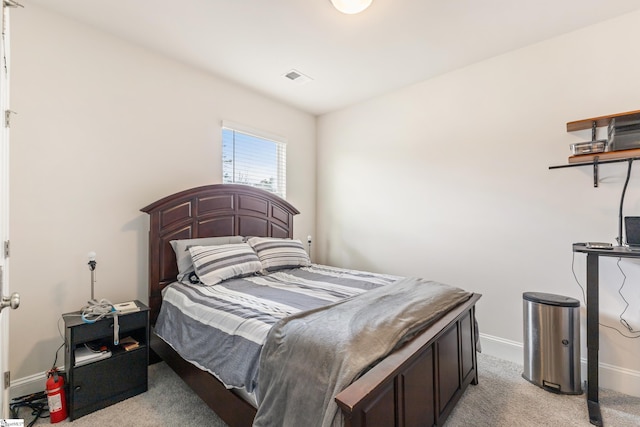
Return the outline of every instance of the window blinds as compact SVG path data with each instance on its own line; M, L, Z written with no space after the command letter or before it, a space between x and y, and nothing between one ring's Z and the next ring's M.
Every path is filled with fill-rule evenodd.
M244 127L223 122L222 137L222 163L223 183L231 183L248 185L272 192L283 198L286 198L286 143L262 132L249 130Z

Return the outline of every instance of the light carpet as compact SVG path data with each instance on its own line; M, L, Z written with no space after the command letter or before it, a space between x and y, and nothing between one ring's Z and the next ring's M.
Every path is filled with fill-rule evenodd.
M479 385L469 387L447 421L445 427L478 426L590 426L585 395L559 395L548 392L522 379L522 366L480 353L478 359L479 373ZM222 427L226 426L177 376L165 363L157 363L149 367L149 391L112 406L77 419L71 423L66 420L56 425L71 424L75 427L119 426L201 426ZM640 426L640 399L601 388L600 393L601 409L605 427ZM26 411L21 413L25 420L26 426L32 418ZM36 425L49 424L49 419L40 419Z

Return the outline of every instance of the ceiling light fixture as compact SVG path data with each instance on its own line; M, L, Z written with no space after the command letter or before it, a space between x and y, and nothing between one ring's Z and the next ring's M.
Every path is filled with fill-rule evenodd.
M331 2L336 9L341 12L347 14L355 14L359 13L363 11L371 5L372 0L331 0Z

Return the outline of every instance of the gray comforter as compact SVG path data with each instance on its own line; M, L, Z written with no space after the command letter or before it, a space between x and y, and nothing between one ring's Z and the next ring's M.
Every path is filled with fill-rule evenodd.
M184 359L213 374L229 388L240 389L252 394L256 386L258 377L258 363L262 346L272 325L285 317L333 303L382 286L392 286L400 277L317 265L309 267L283 270L265 275L226 280L215 286L186 285L179 283L172 284L163 290L163 301L155 332L175 349Z
M470 297L471 293L439 283L412 278L399 281L392 286L384 286L328 306L292 315L276 323L270 331L261 354L258 385L258 410L253 426L309 427L314 426L342 426L342 417L334 400L335 396L364 372L368 368L454 307Z

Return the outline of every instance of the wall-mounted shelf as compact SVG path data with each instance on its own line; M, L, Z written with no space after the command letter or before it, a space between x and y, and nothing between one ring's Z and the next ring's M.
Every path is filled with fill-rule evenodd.
M640 120L640 110L597 117L568 122L567 125L567 132L573 132L593 128L595 122L595 127L601 127L608 126L612 119L627 121L631 121Z
M568 161L570 165L591 164L595 161L602 163L609 161L623 161L632 158L640 158L640 148L634 149L613 151L598 153L577 155L569 157Z
M588 166L593 166L594 187L598 187L598 166L601 164L622 162L627 161L632 162L633 160L640 159L640 148L623 150L607 151L599 153L581 154L568 157L568 164L552 166L548 169L555 169L571 167ZM640 110L627 112L567 122L567 132L572 132L590 129L592 130L592 141L596 141L596 129L599 127L609 126L615 118L615 126L640 122Z

